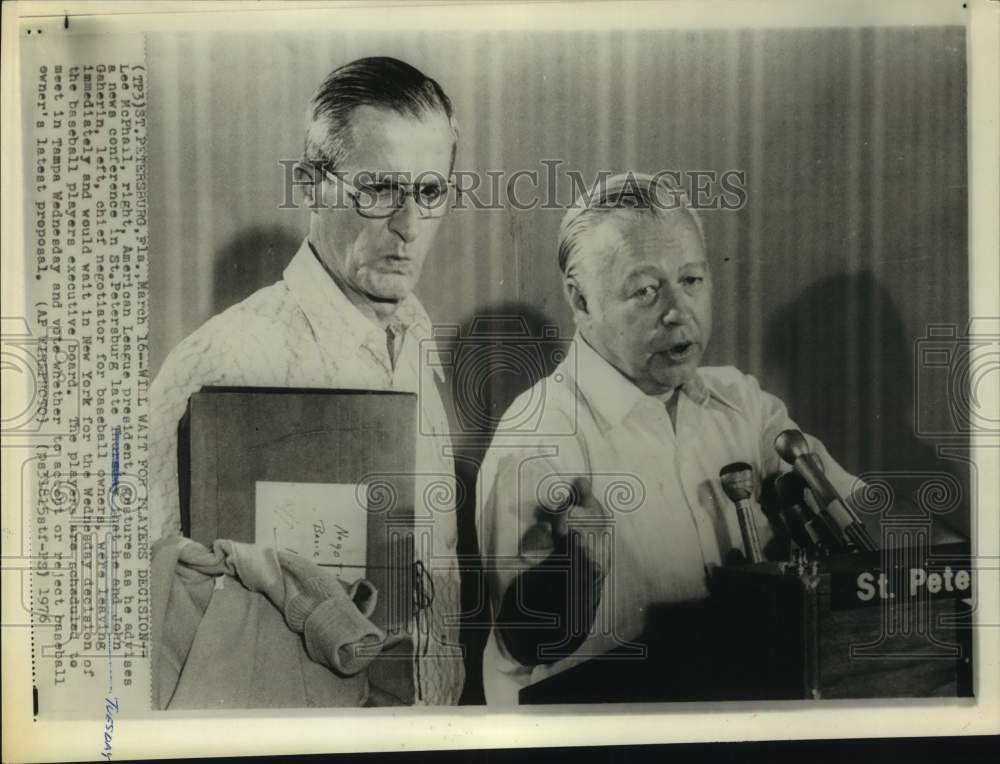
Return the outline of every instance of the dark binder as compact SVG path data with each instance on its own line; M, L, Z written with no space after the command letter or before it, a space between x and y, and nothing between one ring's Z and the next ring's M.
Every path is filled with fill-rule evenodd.
M180 500L183 534L209 547L217 538L255 543L255 502L258 482L346 484L367 485L367 507L362 496L356 509L367 512L366 567L363 575L379 589L378 604L371 620L389 633L406 628L414 600L413 514L416 417L416 395L408 393L316 389L218 388L207 387L192 396L179 426L178 451Z

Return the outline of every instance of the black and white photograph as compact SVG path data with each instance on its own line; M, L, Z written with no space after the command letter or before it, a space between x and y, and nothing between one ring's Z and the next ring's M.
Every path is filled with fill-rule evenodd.
M285 587L267 601L276 627L294 631L287 592L302 579L283 562L286 551L329 565L330 530L282 540L283 522L354 528L338 511L363 519L384 472L416 475L407 497L423 578L400 577L418 593L399 628L412 662L393 659L383 687L327 664L331 703L537 702L968 695L971 655L957 627L969 589L967 567L952 570L966 586L939 600L922 584L911 592L911 569L881 571L885 544L914 549L911 563L930 566L942 546L955 559L968 555L970 465L940 379L963 372L922 363L931 352L959 354L969 324L964 29L728 30L453 35L398 31L350 36L166 35L146 46L151 92L175 93L150 105L151 195L164 205L150 220L150 510L152 530L185 547L154 549L153 574L185 576L207 564L197 588L228 564L242 582L240 550L222 552L224 540L263 545L279 535L271 572ZM172 586L153 666L161 707L284 703L241 640L268 650L264 621L248 636L243 602L225 638L193 622L175 636L165 625L191 610L194 594ZM303 614L296 665L394 637L361 606L344 619L346 633ZM881 600L888 592L957 617L938 634L915 608L883 625ZM407 393L408 408L366 427L367 443L341 431L389 405L355 389ZM697 606L708 602L715 582L734 609L710 625ZM760 657L755 665L731 644L736 630ZM307 676L287 700L313 705ZM188 473L178 470L178 438L188 434ZM188 531L177 498L190 480ZM333 588L330 613L353 604ZM262 505L261 484L284 486ZM359 572L375 550L357 545ZM417 447L391 455L405 434ZM216 591L201 618L221 605ZM816 609L800 634L803 608Z
M494 717L524 728L557 712L586 730L596 715L650 725L672 713L761 716L757 737L779 737L799 717L802 737L868 735L884 712L886 729L926 735L906 711L941 709L941 722L987 732L996 689L996 499L1000 338L995 231L971 191L985 171L972 148L978 109L997 106L975 98L971 14L995 25L998 11L986 0L878 12L775 3L546 3L416 6L318 4L283 13L266 4L221 4L215 12L41 13L17 17L17 83L16 148L22 251L4 251L4 281L16 280L20 308L3 307L4 394L5 483L5 625L30 663L28 720L100 724L80 758L154 755L122 731L230 721L251 735L256 719L341 720L337 748L378 749L377 720L437 730L449 719L485 732L446 747L541 744L535 733L484 731ZM320 751L329 728L297 752Z

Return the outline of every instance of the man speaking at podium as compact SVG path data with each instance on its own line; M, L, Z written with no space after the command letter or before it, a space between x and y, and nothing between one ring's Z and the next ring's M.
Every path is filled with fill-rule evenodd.
M171 351L151 389L150 486L152 535L180 534L177 462L177 428L190 395L204 386L309 387L420 392L421 420L434 430L417 444L417 475L447 476L453 487L454 464L443 448L448 438L447 416L433 379L420 379L419 342L431 335L430 319L412 292L450 202L449 181L456 149L457 128L450 100L436 82L406 63L390 58L365 58L333 70L317 90L308 108L303 160L296 166L298 184L304 187L310 209L308 233L279 281L208 321ZM428 631L417 636L414 676L417 702L436 705L457 703L465 675L458 643L459 578L455 561L456 513L434 510L434 515L432 544L417 558L432 575L433 600L422 614Z
M484 659L484 686L489 703L516 703L519 689L628 643L643 634L651 606L690 603L708 598L708 573L742 545L736 510L720 486L719 469L736 462L749 463L758 479L786 470L774 448L776 435L795 426L781 401L762 390L755 379L732 367L699 367L712 330L712 276L701 221L678 192L652 177L630 174L607 179L564 216L559 235L559 264L577 330L565 363L524 395L543 399L539 423L533 434L496 437L480 470L478 528L485 567L489 570L494 623ZM856 481L811 437L808 443L821 458L829 481L842 496L848 496ZM762 547L773 537L759 505L752 505ZM556 575L569 561L569 577ZM520 399L509 410L524 408Z

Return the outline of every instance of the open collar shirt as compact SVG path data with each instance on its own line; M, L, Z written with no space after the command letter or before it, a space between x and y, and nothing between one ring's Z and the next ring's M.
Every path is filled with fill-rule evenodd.
M507 653L494 627L484 655L484 683L488 702L517 703L517 690L587 659L628 644L642 633L649 606L697 601L707 597L709 572L743 544L736 514L719 481L719 469L733 462L751 463L757 480L786 469L772 445L779 431L796 427L781 400L761 390L755 378L732 367L703 367L679 392L675 427L662 400L645 394L577 336L559 367L510 406L519 418L501 422L479 473L477 523L495 614L507 588L520 573L542 561L554 548L547 514L565 501L569 487L582 476L590 482L592 497L609 517L606 553L600 560L606 573L594 623L581 647L556 662L532 667L521 666ZM856 482L813 437L807 436L826 467L828 477L842 495L848 495ZM753 510L763 546L773 537L767 521L755 500ZM529 422L523 413L534 404L535 418Z
M465 678L458 638L459 586L456 559L455 479L446 412L437 386L442 380L439 370L420 361L432 340L431 321L413 294L403 300L395 315L396 363L390 359L385 330L361 314L327 273L305 240L279 280L213 318L173 349L150 389L149 500L152 537L180 533L177 466L177 424L185 412L189 396L204 386L303 387L396 391L418 393L418 413L415 496L417 517L428 521L417 527L417 557L432 577L434 598L414 627L418 659L413 662L418 701L433 704L456 704Z

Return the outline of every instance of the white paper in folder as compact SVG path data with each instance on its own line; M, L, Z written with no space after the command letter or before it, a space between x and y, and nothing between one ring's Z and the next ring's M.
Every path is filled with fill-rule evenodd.
M343 581L352 582L365 576L367 528L367 511L357 498L367 496L367 487L354 484L274 482L257 481L256 486L255 509L255 540L257 544L271 546L280 551L293 552L319 565L332 566Z

